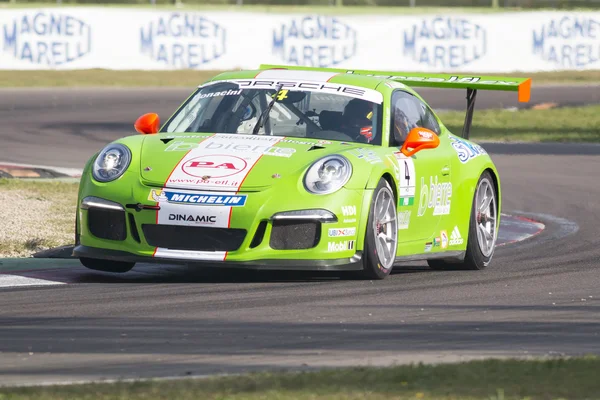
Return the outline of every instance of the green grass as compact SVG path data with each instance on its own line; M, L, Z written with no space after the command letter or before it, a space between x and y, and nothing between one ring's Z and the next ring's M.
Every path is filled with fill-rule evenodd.
M38 251L58 246L74 243L74 232L76 201L77 197L78 183L68 183L53 181L33 181L25 179L0 179L0 207L3 211L0 232L0 257L26 257Z
M65 386L0 389L0 400L19 399L53 400L58 399L126 399L130 400L153 399L202 400L223 399L233 400L294 399L318 400L327 399L378 399L486 400L517 399L521 400L582 399L600 399L600 381L597 374L600 369L600 359L593 357L573 359L558 359L543 361L494 360L476 361L457 364L400 366L385 368L352 368L296 373L261 373L237 376L202 379L190 379L107 384L92 384Z
M217 75L221 71L205 71L187 70L165 71L145 71L129 70L121 71L98 69L90 69L88 70L62 71L45 71L41 70L25 71L0 71L0 87L173 87L177 86L194 87ZM547 84L579 84L600 83L600 70L598 71L565 71L533 73L529 74L519 73L512 73L498 74L518 77L532 77L534 85Z
M471 133L471 138L476 141L501 141L554 142L600 142L600 105L578 107L570 107L541 110L520 110L516 111L500 110L481 110L474 113L473 123ZM464 119L464 112L445 112L440 114L440 118L453 133L460 134L462 130Z

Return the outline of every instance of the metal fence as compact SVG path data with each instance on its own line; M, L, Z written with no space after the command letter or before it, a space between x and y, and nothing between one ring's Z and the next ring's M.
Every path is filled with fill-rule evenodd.
M0 4L5 3L45 3L80 4L173 4L180 3L194 5L235 5L239 6L250 5L279 6L322 6L341 7L345 6L352 7L360 6L375 7L489 7L524 8L530 9L541 8L571 9L578 8L588 8L595 9L600 8L600 0L0 0Z

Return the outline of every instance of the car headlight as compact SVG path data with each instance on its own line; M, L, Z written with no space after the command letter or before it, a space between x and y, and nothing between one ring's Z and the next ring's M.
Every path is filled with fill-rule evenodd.
M314 194L329 194L339 190L342 186L346 184L350 177L352 172L352 168L350 162L344 157L340 155L330 155L316 161L308 170L304 178L304 185L307 191Z
M131 152L127 147L121 144L116 143L114 144L110 144L101 151L93 164L92 173L94 179L100 182L107 182L115 180L121 176L127 169L131 161Z

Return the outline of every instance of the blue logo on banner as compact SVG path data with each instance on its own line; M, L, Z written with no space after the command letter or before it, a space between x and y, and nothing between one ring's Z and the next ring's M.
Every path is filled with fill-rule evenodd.
M170 15L156 19L140 29L140 47L142 53L147 55L152 59L174 68L195 68L213 61L224 55L226 51L226 31L223 27L199 14L191 13L171 13Z
M3 25L2 34L3 41L2 52L9 54L18 60L27 61L34 64L56 66L67 64L83 57L91 51L91 26L84 21L73 16L54 12L32 12L23 14L12 21Z
M318 16L307 16L290 20L288 24L283 24L280 28L273 31L273 39L272 52L288 64L318 67L327 67L335 65L351 58L356 54L357 40L357 34L353 28L334 17Z
M404 45L403 54L411 58L417 63L437 68L457 68L471 63L483 57L486 53L486 30L481 26L461 17L436 17L422 20L420 24L414 24L411 28L404 30Z
M565 67L580 68L600 61L600 20L593 19L588 17L564 16L564 17L550 20L547 24L542 25L540 29L532 32L533 36L533 54L539 55L544 60L552 63L560 67Z

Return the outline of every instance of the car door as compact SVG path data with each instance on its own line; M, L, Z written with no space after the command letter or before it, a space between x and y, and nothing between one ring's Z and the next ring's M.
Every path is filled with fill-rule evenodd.
M435 116L428 106L415 96L402 90L396 90L392 95L390 144L395 151L394 155L398 164L398 216L399 242L421 241L426 244L424 240L433 237L441 240L431 241L431 246L447 247L447 240L442 240L439 228L441 218L450 213L450 201L452 193L450 162L448 154L444 149L443 142L448 139L440 137L441 143L438 148L422 150L410 157L405 156L399 151L411 128L420 127L427 128L439 135L442 132ZM424 250L431 252L432 248Z

